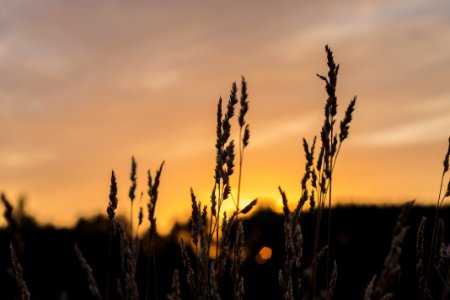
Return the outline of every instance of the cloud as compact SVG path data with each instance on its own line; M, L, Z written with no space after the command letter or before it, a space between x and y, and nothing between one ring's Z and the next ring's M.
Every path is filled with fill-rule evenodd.
M150 70L147 72L143 71L142 73L138 74L120 74L123 77L117 78L116 84L120 87L130 90L142 89L155 90L168 88L173 87L181 80L181 76L180 72L173 70L168 70L162 69L160 70Z
M272 123L266 123L263 128L258 128L258 132L253 135L252 133L251 145L256 148L269 147L276 144L281 141L287 138L292 138L300 140L300 138L308 132L311 128L311 124L321 117L316 114L311 114L303 116L293 119L283 119L271 122Z
M441 129L450 128L450 113L437 118L412 122L411 122L387 129L379 131L366 133L358 136L354 136L352 142L353 145L375 146L401 146L427 143L445 140L447 134Z
M53 156L50 152L41 150L32 149L29 151L4 151L0 152L0 167L8 169L15 169L13 170L21 169L23 170L30 169L39 164L45 163L49 161Z

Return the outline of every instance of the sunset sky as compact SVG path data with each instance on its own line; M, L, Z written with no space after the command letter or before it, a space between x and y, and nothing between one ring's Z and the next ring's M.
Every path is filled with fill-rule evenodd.
M0 0L0 185L0 189L14 202L22 195L26 195L28 211L40 221L66 226L74 223L77 218L105 212L108 201L110 173L113 168L117 173L119 192L119 212L128 214L129 202L127 198L131 156L135 155L138 165L139 191L146 192L146 170L154 170L165 160L157 212L159 228L165 234L175 220L187 220L190 206L189 187L206 203L213 183L215 131L215 112L219 95L228 100L230 85L244 75L248 82L250 106L248 118L251 128L251 140L245 156L242 185L244 202L258 197L262 206L279 207L278 185L283 186L292 202L298 198L304 165L301 137L310 140L319 133L326 96L323 83L314 74L327 72L324 45L329 44L341 66L337 90L340 116L352 97L357 94L358 100L349 138L343 146L336 168L334 186L334 203L369 203L390 204L415 199L420 203L434 203L437 196L443 157L447 149L450 124L450 2L446 0L371 1L367 0L325 1L15 1Z

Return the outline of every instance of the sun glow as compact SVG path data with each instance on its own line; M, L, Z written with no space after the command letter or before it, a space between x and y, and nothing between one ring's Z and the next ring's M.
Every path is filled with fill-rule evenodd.
M272 249L266 246L265 246L261 248L261 249L255 257L255 261L259 264L263 264L267 262L272 256Z

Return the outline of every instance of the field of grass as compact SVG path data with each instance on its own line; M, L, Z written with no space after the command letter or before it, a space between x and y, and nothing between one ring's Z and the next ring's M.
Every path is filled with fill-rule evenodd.
M59 230L52 228L41 228L22 209L15 211L4 193L1 198L8 227L1 231L1 252L2 292L10 299L296 299L448 299L450 279L450 246L444 230L450 211L443 205L450 194L450 182L448 178L450 146L444 156L442 173L435 208L416 208L411 201L400 207L334 207L333 202L333 175L335 168L346 168L338 163L339 152L344 151L343 143L350 137L350 127L357 104L356 96L347 103L344 111L339 113L336 92L339 70L331 49L325 46L328 74L316 76L324 82L326 95L323 124L316 139L302 141L306 163L299 187L302 194L295 207L289 207L288 194L279 186L280 197L283 201L283 213L279 215L269 210L258 209L257 198L245 206L241 205L242 178L245 174L244 152L251 144L251 132L247 115L249 104L246 79L242 78L239 85L233 82L228 101L219 99L217 107L214 178L210 199L197 199L195 191L191 189L192 214L189 225L176 225L169 237L158 236L155 214L158 204L158 187L164 176L164 161L155 172L147 171L147 206L140 208L139 216L116 217L117 205L135 205L138 164L132 157L130 177L129 200L119 203L116 177L113 170L110 180L110 193L105 215L92 220L81 220L73 230ZM238 140L232 140L232 121L236 117ZM233 202L233 210L224 210L224 202ZM143 235L137 234L142 224L149 224ZM232 194L231 177L236 184L236 194Z

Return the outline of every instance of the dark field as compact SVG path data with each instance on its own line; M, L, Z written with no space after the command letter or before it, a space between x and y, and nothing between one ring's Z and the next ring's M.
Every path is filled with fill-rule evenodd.
M1 299L19 299L19 292L12 274L9 243L12 238L24 270L24 277L31 294L31 299L93 299L89 291L87 279L75 254L74 245L78 244L85 257L93 269L101 294L104 294L107 269L109 234L109 222L105 215L89 220L80 220L75 228L69 230L38 226L30 217L23 215L18 218L19 227L16 236L11 236L7 229L0 230L0 246L1 256L0 265ZM337 261L338 271L335 299L363 299L364 290L374 274L380 273L391 242L392 232L400 207L391 207L342 206L335 209L332 214L331 242L332 256ZM268 210L260 210L244 221L244 230L246 234L246 257L241 270L245 281L246 299L282 299L282 290L278 284L278 273L284 263L284 247L283 216ZM151 259L150 288L149 299L165 299L170 290L171 278L175 268L180 269L181 287L183 299L193 298L184 281L186 274L180 254L179 239L183 231L190 231L187 224L175 226L169 236L155 238L155 260ZM427 207L414 207L408 218L409 229L403 246L400 260L401 268L401 278L394 291L395 299L418 299L418 277L416 273L416 234L422 216L427 216L429 221L433 219L435 208ZM307 267L311 259L310 254L313 226L310 214L304 214L301 221L304 239L304 252L302 264ZM147 276L147 255L140 255L136 275L140 293L144 296ZM257 263L258 252L265 246L272 249L272 257L263 263ZM117 253L113 252L112 277L120 273L120 259ZM448 220L450 212L449 207L443 207L440 211L440 217L444 220ZM224 280L220 289L225 298L232 297L225 292L229 289L229 282ZM428 224L425 234L425 240L430 239L432 226ZM142 253L146 253L145 236L141 244ZM437 278L430 278L430 287L440 280ZM110 299L117 299L113 292Z

